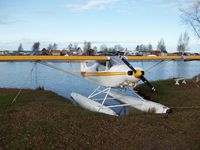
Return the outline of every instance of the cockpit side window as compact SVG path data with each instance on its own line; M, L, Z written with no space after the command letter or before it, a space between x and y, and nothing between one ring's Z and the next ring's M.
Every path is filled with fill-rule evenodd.
M99 64L98 64L96 68L96 71L105 71L106 70L106 66Z
M111 66L110 61L98 61L98 64L96 68L97 71L105 71L109 69L110 69Z

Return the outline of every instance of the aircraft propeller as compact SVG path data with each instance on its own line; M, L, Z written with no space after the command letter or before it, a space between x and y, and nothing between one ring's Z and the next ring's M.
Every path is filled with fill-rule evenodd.
M120 57L123 62L133 71L137 78L141 79L147 86L151 88L152 91L156 91L155 87L144 77L144 72L139 70L137 70L129 63L125 57Z

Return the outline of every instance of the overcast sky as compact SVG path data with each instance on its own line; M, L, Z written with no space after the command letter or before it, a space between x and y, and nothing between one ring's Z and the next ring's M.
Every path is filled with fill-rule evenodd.
M181 20L179 9L188 8L194 0L0 0L0 49L17 49L19 43L23 43L24 49L30 49L34 41L41 41L41 47L46 47L48 43L54 42L58 43L58 47L61 49L67 46L68 42L75 42L92 41L97 45L105 42L108 45L119 43L129 48L135 48L135 44L147 44L152 43L155 49L158 41L162 38L164 39L168 51L176 51L177 42L180 34L186 31L189 33L191 39L190 42L190 47L191 51L197 51L200 49L199 42L192 31Z

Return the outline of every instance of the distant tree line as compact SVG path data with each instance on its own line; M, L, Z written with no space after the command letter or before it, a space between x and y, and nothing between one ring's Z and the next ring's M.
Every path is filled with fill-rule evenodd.
M137 52L146 52L154 50L153 49L152 45L150 44L146 45L142 44L141 45L137 45L135 49Z
M112 46L114 47L109 47L105 44L103 44L101 45L99 50L102 52L108 53L106 52L112 52L123 51L126 49L119 44L117 45Z
M149 45L140 44L142 45L137 45L135 49L137 52L149 52L153 50L153 48L152 44L147 44ZM167 52L166 49L165 43L163 38L159 40L157 45L157 49L155 50L166 53Z
M127 48L125 48L119 44L109 47L105 44L100 45L98 50L97 46L93 46L91 42L89 41L85 41L83 44L83 50L75 43L69 43L67 47L62 50L77 51L82 51L83 54L88 55L94 55L98 51L102 52L102 54L115 54L118 52L126 52L127 50ZM157 45L156 49L153 49L153 48L152 44L146 44L148 45L143 44L137 45L135 49L138 53L150 52L154 50L161 51L159 52L167 53L167 52L164 40L162 37L158 42ZM189 50L189 36L187 32L186 31L183 35L181 32L178 42L177 47L177 51L183 53ZM58 44L54 43L48 45L47 48L43 48L42 51L45 51L45 54L48 55L50 51L59 49L58 48ZM35 55L39 54L40 48L40 42L34 42L32 46L32 50ZM18 48L18 52L23 52L24 50L22 43L21 42Z

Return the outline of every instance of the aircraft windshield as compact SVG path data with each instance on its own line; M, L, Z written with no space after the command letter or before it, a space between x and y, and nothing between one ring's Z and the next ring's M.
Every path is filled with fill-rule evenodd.
M110 60L108 61L98 61L98 64L96 68L97 71L106 71L106 69L110 69L111 67L115 65L119 65L124 64L122 60L117 56L110 56Z
M109 63L110 61L110 66L116 65L120 65L125 63L118 57L120 56L110 56L110 60Z

